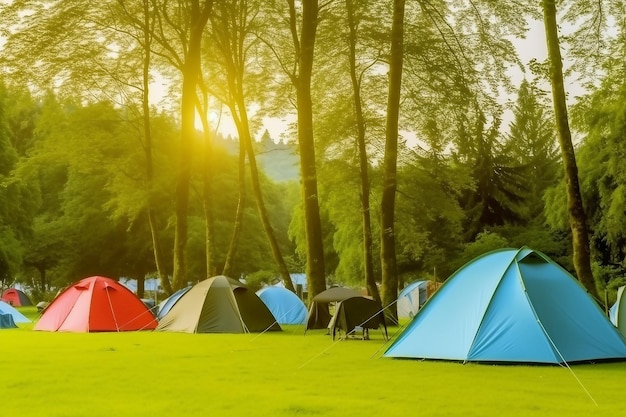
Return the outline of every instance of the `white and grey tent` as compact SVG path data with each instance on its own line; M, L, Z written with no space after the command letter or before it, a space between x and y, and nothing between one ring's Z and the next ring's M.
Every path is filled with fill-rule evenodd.
M626 297L624 293L626 286L622 286L618 288L617 295L617 299L615 303L611 308L609 312L610 314L610 320L617 328L622 335L626 337Z

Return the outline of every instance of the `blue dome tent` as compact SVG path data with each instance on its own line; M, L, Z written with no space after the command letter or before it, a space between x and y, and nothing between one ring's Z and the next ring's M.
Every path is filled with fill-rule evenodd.
M193 287L188 286L178 290L171 295L160 303L157 307L157 319L162 319L185 293L189 291Z
M387 350L383 356L401 358L422 358L464 361L530 363L559 363L626 359L626 342L581 285L566 271L542 253L528 248L496 250L476 258L454 273L423 307L407 327Z
M273 286L263 288L256 292L258 296L268 308L279 324L306 324L307 310L305 304L300 300L296 294L289 290L282 287Z

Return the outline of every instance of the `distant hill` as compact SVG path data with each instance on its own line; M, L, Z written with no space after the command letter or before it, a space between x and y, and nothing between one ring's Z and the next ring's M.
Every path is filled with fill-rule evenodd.
M261 138L261 140L255 143L255 154L258 165L269 178L277 182L299 180L299 159L296 151L296 147L294 143L275 142L271 139L267 130ZM226 148L232 155L237 155L239 151L239 143L237 138L229 138L218 137L215 143Z

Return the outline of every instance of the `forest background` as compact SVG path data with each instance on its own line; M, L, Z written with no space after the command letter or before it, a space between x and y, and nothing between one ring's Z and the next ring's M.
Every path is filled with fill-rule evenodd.
M4 39L0 52L0 278L3 286L23 283L37 299L48 299L60 288L88 275L137 278L141 295L145 277L159 277L165 294L218 273L244 279L253 286L283 280L290 287L289 273L306 272L310 297L332 283L364 287L376 298L390 300L404 284L416 279L444 280L462 264L493 248L527 246L544 252L575 274L566 184L550 91L550 60L522 62L514 45L554 2L435 1L315 0L185 0L34 1L15 0L0 4L0 33ZM586 90L569 109L580 187L587 222L594 291L612 298L616 287L624 283L626 171L622 162L625 149L624 13L618 1L569 0L558 2L560 26L574 28L560 38L565 59ZM226 108L239 135L223 137L219 130L220 112ZM282 137L272 137L262 124L268 117L287 120ZM167 95L155 99L161 80L167 80Z

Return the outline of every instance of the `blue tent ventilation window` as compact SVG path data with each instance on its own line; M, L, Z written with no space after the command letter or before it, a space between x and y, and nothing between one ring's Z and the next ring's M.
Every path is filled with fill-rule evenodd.
M528 248L496 250L476 258L454 273L417 314L413 320L383 355L388 357L421 358L466 361L532 363L559 363L626 359L626 342L581 285L566 271L542 253Z

